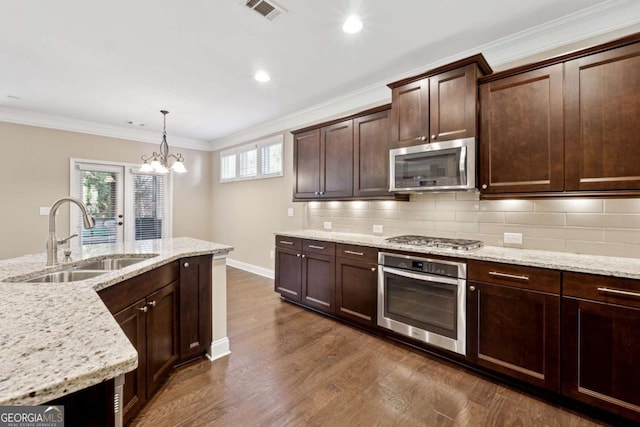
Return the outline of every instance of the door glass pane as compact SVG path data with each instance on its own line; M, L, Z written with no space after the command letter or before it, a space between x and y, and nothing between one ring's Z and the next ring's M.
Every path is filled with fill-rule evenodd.
M89 170L81 170L79 183L80 185L80 197L95 220L95 227L91 229L85 229L82 225L82 217L78 215L78 224L81 231L81 244L113 243L117 241L118 237L118 218L119 208L118 201L121 196L119 193L121 174L116 172L112 172Z
M165 221L165 195L166 189L165 180L165 176L141 174L134 173L134 211L135 229L134 236L135 240L159 239L164 237Z

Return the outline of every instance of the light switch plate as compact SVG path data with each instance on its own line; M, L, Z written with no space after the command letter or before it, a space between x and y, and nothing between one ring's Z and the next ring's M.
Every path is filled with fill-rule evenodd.
M382 234L383 232L383 225L373 225L373 233L377 233Z
M294 215L294 208L288 208L287 213L289 217L293 217Z
M44 216L48 216L50 212L51 208L52 207L40 207L39 210L39 215Z
M332 228L332 223L328 221L325 221L324 224L324 229L329 230L333 229Z
M503 240L505 244L516 244L521 245L523 242L523 237L521 233L504 233L504 240Z

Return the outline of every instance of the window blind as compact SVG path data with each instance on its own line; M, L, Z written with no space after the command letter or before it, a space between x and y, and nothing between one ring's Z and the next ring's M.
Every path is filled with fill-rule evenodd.
M261 147L261 175L269 175L282 174L282 151L283 145L280 141L276 143L269 144Z
M238 153L238 168L239 176L242 178L252 177L257 175L257 148L253 148L244 150Z
M120 186L121 174L116 172L85 169L79 169L76 184L76 194L88 208L96 223L93 229L84 229L81 215L77 215L77 232L80 236L80 244L89 244L112 243L117 241L117 225L119 208L118 204L119 198L118 190Z
M135 240L159 239L164 237L165 223L165 206L167 186L166 179L166 175L157 175L137 173L133 172L133 210L135 225L135 229L134 236Z
M283 135L278 135L268 139L220 152L220 182L222 183L240 180L268 178L279 176L283 176Z
M234 153L223 155L225 154L221 154L221 181L233 180L236 176L236 156L235 151Z

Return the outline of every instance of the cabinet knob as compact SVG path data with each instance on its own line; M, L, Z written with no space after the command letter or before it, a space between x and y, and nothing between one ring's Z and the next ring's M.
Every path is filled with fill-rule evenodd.
M372 267L371 270L373 272L375 272L377 268L376 267Z
M487 189L488 186L485 184L483 184L482 187L482 189Z
M318 194L323 195L326 193L323 191L322 191Z
M426 141L427 139L427 137L425 136L423 136L421 137L420 138L421 141Z
M298 253L298 254L295 255L298 257L300 257L302 255Z
M318 195L321 193L317 191L313 194Z
M139 311L144 312L146 313L148 310L147 306L143 306L145 307L139 307L137 308Z
M188 262L184 262L183 266L186 268L188 268L190 264Z
M154 299L153 301L150 301L146 304L149 306L154 307L156 306L156 302Z
M432 141L433 140L437 139L437 135L433 134L431 136Z
M471 291L475 291L476 287L475 289L475 286L469 286L469 290Z
M302 258L306 258L306 255L302 254Z

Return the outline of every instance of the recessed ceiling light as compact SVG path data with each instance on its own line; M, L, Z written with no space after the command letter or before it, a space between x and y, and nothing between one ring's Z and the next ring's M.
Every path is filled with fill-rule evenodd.
M350 34L357 33L362 30L363 26L363 24L361 20L355 15L350 15L344 23L342 27L343 31Z
M269 74L262 70L259 70L254 76L255 80L259 81L260 82L266 82L270 81L270 77Z
M139 126L141 127L146 125L143 123L136 122L128 120L129 121L125 121L125 124L133 126Z

